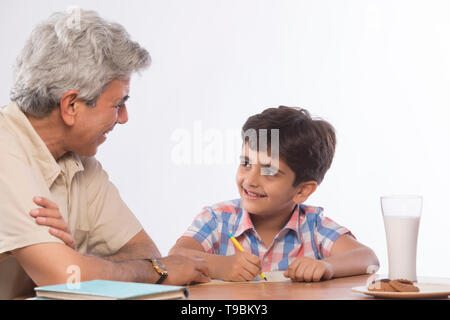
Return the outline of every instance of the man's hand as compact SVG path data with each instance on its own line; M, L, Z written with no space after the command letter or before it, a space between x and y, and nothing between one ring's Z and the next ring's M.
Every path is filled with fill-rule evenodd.
M204 283L210 281L209 272L206 262L202 259L193 257L189 257L178 255L171 255L166 257L158 259L163 263L166 268L168 272L168 277L163 282L163 284L174 285L186 285L197 282L198 283Z
M293 281L303 281L307 282L324 280L328 280L332 278L334 274L333 266L329 263L321 260L317 260L305 257L300 257L295 260L290 264L288 269L284 273L285 276L289 278Z
M35 218L36 222L41 225L50 226L49 233L58 238L62 240L66 245L75 250L75 242L73 237L69 230L67 222L63 219L60 213L57 205L53 202L43 197L34 197L32 201L43 208L37 208L30 211L30 215Z
M253 280L261 271L261 263L259 257L250 253L237 251L236 254L229 256L221 256L221 263L216 264L217 272L217 277L224 280L231 281L246 281Z

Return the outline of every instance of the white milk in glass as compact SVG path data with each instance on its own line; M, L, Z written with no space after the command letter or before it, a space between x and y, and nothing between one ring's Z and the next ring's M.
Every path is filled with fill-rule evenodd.
M390 216L384 216L384 222L386 234L389 266L389 279L406 279L412 281L417 281L416 272L416 262L417 242L420 219L420 217Z

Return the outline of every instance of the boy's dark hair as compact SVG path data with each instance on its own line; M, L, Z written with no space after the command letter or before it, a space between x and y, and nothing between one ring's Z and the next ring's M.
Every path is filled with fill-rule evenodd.
M322 181L326 172L330 167L335 153L336 139L335 131L332 125L321 119L313 119L307 110L294 107L281 106L277 108L268 108L261 113L249 117L243 126L243 139L245 132L249 129L255 129L259 138L259 130L263 129L267 129L267 144L270 149L271 136L271 129L279 129L279 157L295 172L295 179L293 185L297 186L299 183L312 180L320 184Z

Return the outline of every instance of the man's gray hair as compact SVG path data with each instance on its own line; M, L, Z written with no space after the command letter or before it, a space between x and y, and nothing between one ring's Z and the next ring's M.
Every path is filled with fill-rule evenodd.
M58 105L63 94L71 89L79 91L78 98L84 101L89 107L94 107L97 99L109 83L116 78L121 79L127 78L134 72L145 68L150 65L151 59L149 53L136 42L132 41L128 33L121 25L104 20L95 12L76 8L63 12L57 12L35 28L17 59L15 70L15 82L10 94L11 100L16 102L24 112L36 117L45 117Z

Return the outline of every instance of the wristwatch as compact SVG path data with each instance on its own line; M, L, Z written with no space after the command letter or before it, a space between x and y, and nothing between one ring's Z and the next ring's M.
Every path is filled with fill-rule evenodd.
M145 259L143 260L149 261L152 265L154 269L160 276L160 277L156 283L156 284L160 284L168 277L168 273L167 270L160 260L159 260L155 258L151 258L149 259Z

